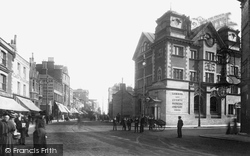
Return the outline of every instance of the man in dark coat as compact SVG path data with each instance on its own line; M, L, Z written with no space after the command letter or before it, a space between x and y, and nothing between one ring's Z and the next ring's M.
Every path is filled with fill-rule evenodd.
M26 129L27 125L26 127L27 122L25 117L20 113L19 113L17 118L15 118L16 127L17 131L21 134L21 138L19 140L19 144L21 145L25 145L26 131Z
M179 118L177 125L177 130L178 138L182 138L182 132L183 122L180 115L179 117L178 115L178 120Z
M1 156L5 156L6 155L5 148L7 147L8 139L9 128L8 127L8 121L10 117L11 116L7 113L5 113L3 114L3 118L0 122L0 148L1 146L0 150L0 154Z
M134 121L135 127L135 132L134 130L135 133L138 132L139 122L139 118L137 116Z
M43 119L39 117L38 118L36 121L35 130L33 134L33 142L34 148L39 150L39 152L32 154L35 156L46 156L46 153L42 153L41 149L47 148L47 140L46 142L47 137L45 127L45 123Z
M140 133L143 133L144 131L145 118L143 114L142 115L140 121Z

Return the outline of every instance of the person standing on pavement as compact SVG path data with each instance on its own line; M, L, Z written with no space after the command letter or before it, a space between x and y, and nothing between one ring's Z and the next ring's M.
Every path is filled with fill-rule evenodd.
M117 132L117 123L116 116L113 120L113 130L116 130Z
M177 130L178 138L182 138L182 132L183 122L181 118L181 116L178 116Z
M19 140L19 144L21 145L25 145L26 131L26 126L27 122L24 116L20 113L19 113L17 118L15 118L16 127L18 132L21 134L21 138Z
M137 116L134 121L135 129L134 133L135 131L135 133L138 132L139 122L139 118Z
M127 119L128 132L129 131L131 130L131 125L132 121L130 117Z
M8 132L9 134L8 122L10 118L10 115L6 112L4 112L2 118L2 120L0 122L0 148L1 146L0 150L0 154L1 156L5 156L6 155L5 150L6 147L7 149Z
M25 133L26 137L30 137L29 136L28 132L29 128L30 121L27 113L26 115L24 115L25 120L26 124L26 132Z
M47 140L46 142L47 137L45 127L45 123L43 119L39 117L38 118L35 122L35 131L33 133L33 145L34 149L39 150L39 152L33 154L34 156L38 155L41 156L46 155L46 153L41 153L41 149L46 149L47 147Z
M144 131L145 118L143 114L142 115L140 121L140 133L143 133Z
M14 155L13 151L14 145L14 141L13 136L16 129L16 126L14 121L15 115L16 114L12 111L13 112L9 112L9 117L11 118L7 121L8 125L8 131L7 140L7 144L6 148L12 149L11 150L11 152L10 153L6 153L6 156L12 156Z

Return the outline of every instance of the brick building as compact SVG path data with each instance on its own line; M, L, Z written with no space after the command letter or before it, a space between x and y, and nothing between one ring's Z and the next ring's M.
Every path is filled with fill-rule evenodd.
M235 59L231 59L226 66L227 74L227 82L238 84L239 82L238 75L239 77L240 65L239 42L238 31L225 26L216 31L213 24L210 22L205 23L191 30L191 20L186 16L173 11L169 11L156 20L157 25L154 33L143 32L137 45L133 58L135 62L135 76L136 114L144 113L147 115L152 115L157 119L161 119L170 125L175 125L180 114L183 118L186 125L196 125L200 114L201 124L225 124L230 114L235 115L234 104L240 102L240 89L234 85L227 89L228 94L225 99L220 97L220 92L215 88L215 84L220 81L222 66L218 63L222 54L221 50L228 44L233 45L231 51ZM236 37L232 39L230 35Z

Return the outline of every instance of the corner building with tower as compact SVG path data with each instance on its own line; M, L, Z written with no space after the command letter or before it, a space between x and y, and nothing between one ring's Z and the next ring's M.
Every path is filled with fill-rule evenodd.
M161 119L165 121L167 125L176 125L179 115L184 121L185 125L197 125L199 119L201 125L223 125L227 123L230 115L236 117L240 122L240 89L238 84L240 83L240 59L241 61L239 31L231 28L224 24L216 30L212 22L205 23L191 30L192 23L189 17L174 11L169 11L156 20L157 25L155 29L155 33L142 32L133 57L135 64L135 115L145 114L147 116L154 116L155 119ZM223 84L221 80L226 80L230 85L225 85L224 90L216 84Z

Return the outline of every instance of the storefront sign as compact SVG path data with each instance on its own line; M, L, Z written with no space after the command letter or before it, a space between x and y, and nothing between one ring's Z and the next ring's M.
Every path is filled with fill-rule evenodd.
M167 97L169 104L170 102L170 111L174 113L185 113L187 112L185 96L184 92L178 91L169 91L168 94L168 99Z

